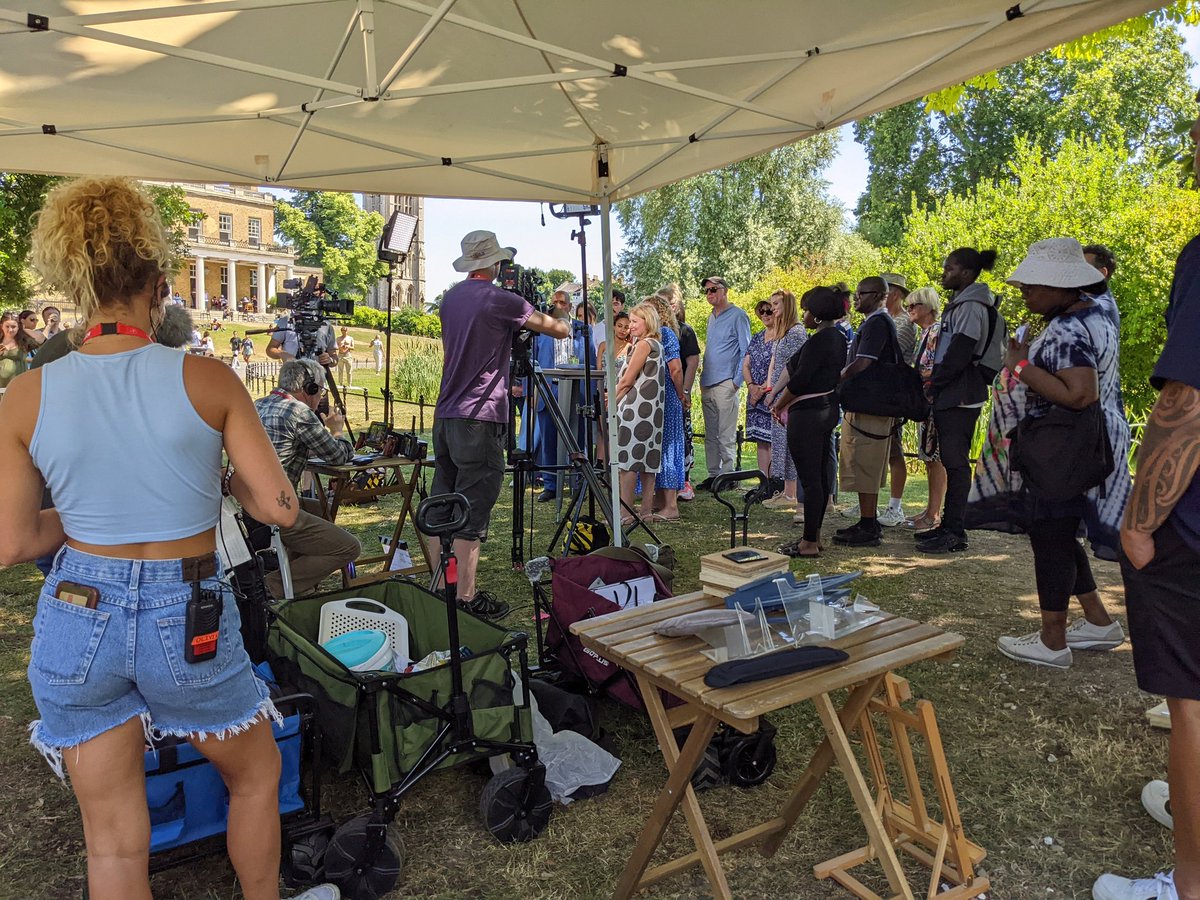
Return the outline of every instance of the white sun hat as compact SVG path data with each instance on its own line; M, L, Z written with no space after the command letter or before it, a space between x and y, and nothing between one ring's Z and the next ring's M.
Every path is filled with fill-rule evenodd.
M492 232L484 230L477 230L466 235L461 242L462 255L454 261L453 268L459 272L469 272L487 268L500 261L513 259L517 251L510 247L506 248L499 245L496 235Z
M1041 285L1060 288L1081 288L1096 284L1105 278L1100 271L1087 262L1080 243L1073 237L1045 239L1034 243L1030 246L1026 256L1007 279L1008 284Z

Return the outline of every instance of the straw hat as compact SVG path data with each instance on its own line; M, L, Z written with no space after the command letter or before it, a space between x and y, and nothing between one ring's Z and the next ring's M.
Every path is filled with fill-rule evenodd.
M466 235L461 242L462 255L454 261L453 268L459 272L469 272L487 268L500 261L512 259L516 253L515 248L499 246L495 233L484 230L477 230Z
M1075 238L1048 238L1031 245L1026 256L1008 278L1006 283L1015 284L1041 285L1059 288L1080 288L1090 286L1103 280L1103 274L1087 262L1080 244Z
M895 287L902 291L906 297L909 293L907 286L906 277L900 274L889 272L883 272L880 277L891 287Z

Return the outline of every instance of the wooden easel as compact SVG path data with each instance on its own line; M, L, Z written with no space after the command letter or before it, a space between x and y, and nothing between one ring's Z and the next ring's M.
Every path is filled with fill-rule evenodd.
M907 681L889 672L884 679L881 692L870 699L857 724L875 788L875 803L887 837L895 851L901 851L931 870L927 900L963 900L979 896L991 887L986 875L975 870L987 852L966 838L953 789L932 703L926 700L918 701L912 713L901 705L913 697ZM850 873L851 869L879 857L878 848L871 844L813 866L818 879L832 878L861 900L883 900ZM908 803L899 800L889 783L883 754L872 716L880 715L887 719ZM924 739L942 821L930 817L909 737L912 731ZM953 885L948 891L938 892L942 880Z

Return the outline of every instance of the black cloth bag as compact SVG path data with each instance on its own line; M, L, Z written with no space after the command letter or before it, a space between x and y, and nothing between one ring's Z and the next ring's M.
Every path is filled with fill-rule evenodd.
M1115 464L1103 411L1098 400L1079 411L1055 405L1042 417L1026 416L1009 435L1011 440L1009 451L1011 464L1022 476L1024 487L1038 498L1054 501L1070 500L1103 483L1114 470Z

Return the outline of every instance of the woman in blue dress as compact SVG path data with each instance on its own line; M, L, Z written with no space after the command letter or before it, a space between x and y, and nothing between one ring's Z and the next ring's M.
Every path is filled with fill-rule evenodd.
M661 325L660 330L665 368L662 464L655 485L655 522L679 521L678 494L685 484L685 451L683 411L683 375L678 334L678 323L669 303L657 295L644 298L641 302L651 304L658 314Z
M765 327L753 335L742 364L742 371L747 390L747 407L744 440L756 443L758 469L770 474L772 439L772 417L766 400L771 387L767 383L773 347L774 315L770 300L764 300L756 303L756 315Z

